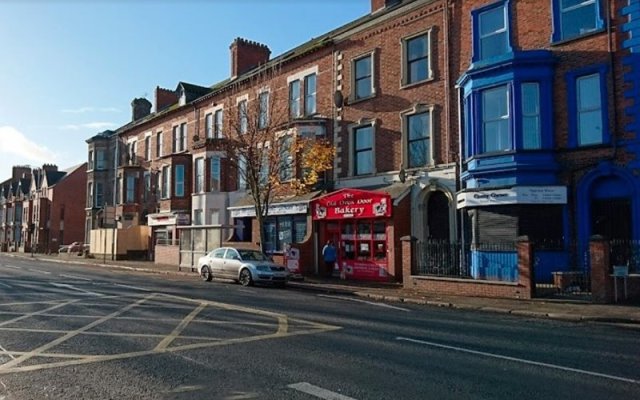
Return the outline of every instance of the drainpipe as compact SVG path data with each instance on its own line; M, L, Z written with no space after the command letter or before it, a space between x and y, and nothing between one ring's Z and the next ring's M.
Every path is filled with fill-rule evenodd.
M451 131L450 127L451 123L450 100L451 93L450 88L450 73L449 50L450 41L449 40L449 6L453 6L453 4L449 4L449 0L445 0L444 3L443 19L444 33L444 58L445 62L444 69L444 81L445 85L444 90L445 94L444 98L445 116L446 125L445 126L445 139L446 147L444 160L446 164L450 164L450 137Z
M612 159L615 160L617 153L617 146L618 114L616 104L617 106L617 87L615 79L615 70L614 47L611 23L611 2L607 0L606 15L606 26L608 45L608 53L610 73L609 74L609 81L612 88L613 103L614 105L612 113L613 115L613 130L612 134L613 154Z
M117 184L118 178L117 173L118 175L119 161L119 134L115 134L115 145L114 168L114 172L113 195L113 200L114 208L117 204Z

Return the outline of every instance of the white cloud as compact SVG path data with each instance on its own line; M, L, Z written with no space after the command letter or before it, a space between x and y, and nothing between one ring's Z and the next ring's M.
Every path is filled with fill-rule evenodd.
M77 124L70 124L64 125L59 127L60 130L81 130L85 129L96 130L101 130L111 128L116 126L116 123L106 122L89 122L91 123Z
M99 112L104 112L106 113L111 112L116 113L121 112L121 110L115 107L94 107L84 106L86 107L81 107L73 109L64 109L60 111L63 113L78 113Z
M49 149L30 140L21 132L15 128L10 126L0 126L0 154L3 153L19 157L38 163L51 163L55 161L56 155Z

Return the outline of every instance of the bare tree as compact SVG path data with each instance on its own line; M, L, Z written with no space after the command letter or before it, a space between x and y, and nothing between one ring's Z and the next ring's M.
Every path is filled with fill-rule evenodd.
M318 139L313 135L300 135L292 128L289 113L288 88L280 77L280 68L272 67L255 74L232 87L230 94L226 96L225 108L227 112L225 149L228 161L233 169L238 172L238 188L247 190L254 204L256 217L258 224L261 250L265 251L265 221L268 216L270 206L277 198L303 193L316 186L324 172L332 168L335 149L327 139Z

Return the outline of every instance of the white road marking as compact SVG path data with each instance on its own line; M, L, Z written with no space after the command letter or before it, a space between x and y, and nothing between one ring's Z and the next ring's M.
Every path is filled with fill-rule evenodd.
M11 288L13 287L9 285L4 283L0 282L0 286L2 286L7 288Z
M92 279L81 277L73 275L70 275L60 274L61 277L65 277L75 279L89 281L93 280Z
M42 270L34 269L29 269L29 271L45 274L51 274L51 272Z
M95 296L99 296L101 297L105 295L98 293L89 291L79 288L76 287L72 285L67 284L63 284L51 282L50 284L57 287L61 287L66 288L84 293L90 295Z
M301 382L299 383L291 384L286 387L311 395L315 397L327 400L356 400L353 398L336 393L311 384L306 382Z
M12 269L21 269L21 268L17 266L7 265L2 265L2 267L4 267Z
M132 289L149 292L151 290L134 286L125 285L121 284L115 284L115 286Z
M0 349L2 352L3 353L7 355L12 359L14 359L16 358L3 347L0 344Z
M571 372L593 376L635 384L640 384L640 381L628 378L579 369L552 364L534 361L485 352L468 349L460 347L445 345L437 343L402 337L396 337L396 340L402 341L406 341L444 349L462 352L477 355L494 358L521 363Z
M327 295L318 295L318 297L332 298L334 299L345 300L363 303L375 306L381 307L388 308L401 311L410 312L411 310L383 303L373 302L355 298L339 296Z

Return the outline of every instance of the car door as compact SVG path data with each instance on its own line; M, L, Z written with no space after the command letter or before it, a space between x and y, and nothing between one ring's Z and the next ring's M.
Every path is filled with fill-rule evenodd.
M224 259L224 266L223 268L226 276L233 279L237 279L238 277L239 271L241 264L240 256L236 249L229 248L225 254Z
M223 270L224 260L224 255L227 248L220 248L211 252L210 263L210 267L214 276L221 277L225 275Z

